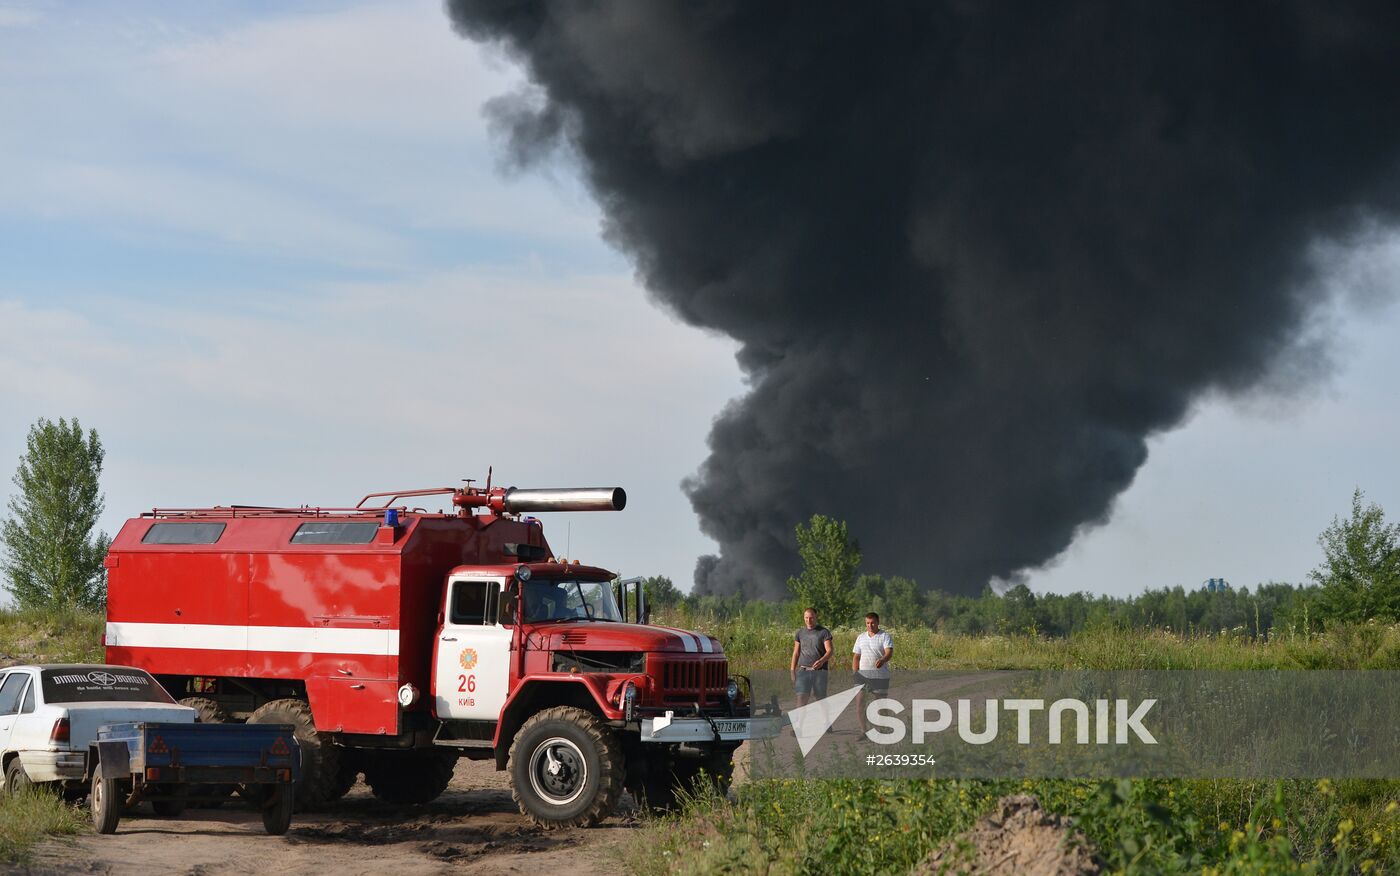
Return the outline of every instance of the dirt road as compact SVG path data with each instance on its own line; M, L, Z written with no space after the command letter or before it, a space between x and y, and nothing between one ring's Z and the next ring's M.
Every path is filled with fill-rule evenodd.
M541 831L518 813L503 774L495 771L491 762L460 761L448 790L431 805L411 807L382 804L360 783L331 811L296 816L286 837L267 837L258 815L236 800L217 810L191 810L179 818L157 818L146 804L124 817L115 836L88 835L46 842L37 848L29 872L129 874L182 873L206 875L259 873L296 874L308 872L410 876L445 873L511 874L524 873L614 874L621 870L619 844L637 824L627 797L620 814L591 830Z

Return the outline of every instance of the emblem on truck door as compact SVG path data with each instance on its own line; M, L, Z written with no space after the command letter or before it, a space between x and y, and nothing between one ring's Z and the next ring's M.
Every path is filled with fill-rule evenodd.
M473 648L468 647L463 649L460 656L460 663L463 669L470 671L476 666L478 659L477 651Z

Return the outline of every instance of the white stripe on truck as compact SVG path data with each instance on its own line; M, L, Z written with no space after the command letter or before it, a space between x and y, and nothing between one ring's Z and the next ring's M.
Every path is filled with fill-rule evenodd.
M675 635L682 641L684 650L688 653L694 653L702 649L705 653L711 653L713 649L711 641L707 636L694 634L680 629L664 627L658 627Z
M204 650L347 654L382 656L397 656L399 652L399 630L343 628L110 622L106 626L106 645L121 647L172 648Z

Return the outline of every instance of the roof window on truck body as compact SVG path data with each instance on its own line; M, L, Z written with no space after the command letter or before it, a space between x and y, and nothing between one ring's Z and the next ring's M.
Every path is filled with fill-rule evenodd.
M338 544L353 545L368 544L373 541L379 526L379 522L354 522L314 521L301 524L290 539L292 544L312 544L321 545Z
M225 523L193 522L181 522L179 523L153 523L141 539L143 544L181 545L186 544L215 544L222 535L226 527Z

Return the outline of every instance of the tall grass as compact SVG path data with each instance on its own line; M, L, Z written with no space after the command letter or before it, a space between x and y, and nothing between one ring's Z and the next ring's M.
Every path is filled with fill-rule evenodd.
M1052 811L1072 815L1114 873L1400 873L1400 781L1336 781L1142 780L1113 782L1056 780L992 781L766 780L739 787L733 800L712 796L691 800L680 814L652 822L639 832L626 859L631 872L902 873L989 811L1001 795L1033 793ZM896 669L1214 669L1400 669L1400 627L1374 624L1338 627L1323 633L1287 632L1261 638L1233 630L1213 635L1105 627L1053 638L1024 635L972 636L937 632L926 627L892 628ZM706 631L721 640L735 672L788 668L794 630L762 618L717 619L678 612L663 622ZM837 666L843 665L858 630L834 629Z
M105 629L105 617L99 613L83 611L52 611L0 609L0 665L13 665L36 662L101 662L103 658L102 636Z
M1210 669L1214 670L1283 669L1400 669L1400 627L1372 624L1336 627L1324 633L1284 632L1266 638L1247 635L1242 631L1186 635L1175 631L1105 628L1077 632L1058 639L1023 634L974 636L939 632L922 626L889 629L895 644L895 669ZM662 624L705 631L720 640L735 672L788 668L791 656L794 630L766 620L739 618L722 620L678 611L657 620ZM859 629L837 628L833 630L834 666L844 666Z
M768 780L741 787L734 803L713 794L689 800L679 814L652 821L629 840L623 863L635 874L732 872L877 874L904 873L988 812L1001 795L1034 793L1049 810L1071 815L1112 873L1393 873L1400 864L1400 812L1395 783L1306 781L1264 783L1145 780L1110 782L1054 780L1030 781L828 781Z
M47 836L73 835L85 829L87 823L84 811L65 803L59 795L40 789L30 789L12 797L0 798L0 860L11 863L22 863L28 860L33 844Z

